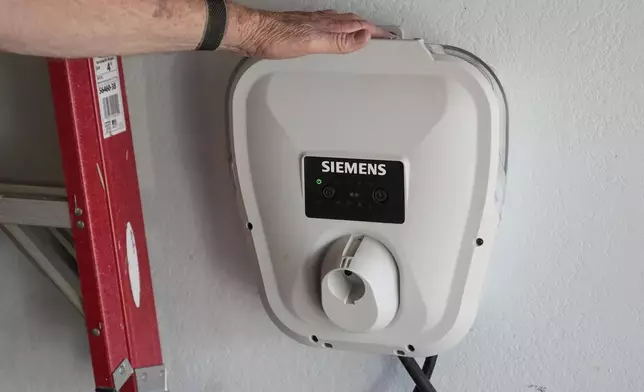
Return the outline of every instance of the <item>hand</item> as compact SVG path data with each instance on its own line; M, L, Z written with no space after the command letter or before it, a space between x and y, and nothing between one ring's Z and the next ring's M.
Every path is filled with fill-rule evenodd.
M339 54L352 52L363 48L371 38L394 38L393 34L361 18L357 15L348 13L342 14L331 10L314 12L274 12L254 10L228 2L228 25L221 45L222 49L231 50L249 56L272 59L282 59L320 53Z

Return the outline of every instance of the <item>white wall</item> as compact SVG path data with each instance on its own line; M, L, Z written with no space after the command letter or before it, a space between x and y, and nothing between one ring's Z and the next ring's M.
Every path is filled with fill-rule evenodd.
M636 391L644 384L643 333L644 239L644 155L640 150L644 144L644 84L642 3L599 1L464 1L377 0L353 2L351 9L387 23L401 23L409 34L470 49L494 66L505 86L510 100L511 130L510 169L505 212L476 325L463 343L440 357L434 380L439 391L531 391L542 385L548 392L575 391ZM257 292L257 271L249 254L244 250L224 150L224 88L235 59L221 54L201 53L127 58L127 79L164 351L173 391L393 392L411 391L411 385L394 359L305 348L283 337L263 313ZM341 1L306 1L306 8L349 8ZM305 1L273 0L262 4L277 8L301 7ZM17 347L11 355L22 355Z

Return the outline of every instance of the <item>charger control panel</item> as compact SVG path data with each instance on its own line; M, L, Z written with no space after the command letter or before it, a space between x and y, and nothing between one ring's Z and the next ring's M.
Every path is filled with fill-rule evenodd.
M305 156L303 160L304 180L305 212L307 217L312 218L402 224L405 220L405 168L403 162L387 160L352 159L346 158L311 156Z

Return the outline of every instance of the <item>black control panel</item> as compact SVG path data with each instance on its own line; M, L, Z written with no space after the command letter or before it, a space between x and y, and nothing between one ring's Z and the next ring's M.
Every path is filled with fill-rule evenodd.
M405 220L405 176L403 163L398 161L334 158L311 156L305 156L304 161L305 203L306 216L312 218L388 223L402 224Z

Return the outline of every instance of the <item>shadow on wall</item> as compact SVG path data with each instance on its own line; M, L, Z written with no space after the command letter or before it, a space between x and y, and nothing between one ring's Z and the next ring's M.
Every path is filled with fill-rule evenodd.
M192 181L195 208L205 215L202 221L207 226L207 232L215 234L218 259L225 263L224 268L240 282L257 287L259 274L244 241L244 224L241 220L233 184L234 180L230 168L226 122L227 94L230 76L242 58L228 53L218 53L214 55L205 55L201 61L186 62L182 70L187 71L185 83L179 86L179 95L191 98L178 101L183 107L182 112L189 113L187 127L191 132L190 137L184 138L186 149L192 152L189 162L193 166L189 169L197 177L198 181ZM258 274L248 274L255 270Z
M60 186L64 185L61 156L59 148L52 100L46 59L0 53L0 181L16 182Z
M151 155L155 181L167 181L167 184L156 184L155 189L169 189L180 183L189 189L175 190L171 199L186 205L191 212L193 223L206 248L195 246L196 252L203 251L201 255L188 255L188 257L205 257L217 264L216 274L225 273L240 283L256 290L259 274L244 241L244 227L239 214L228 157L225 110L228 84L231 75L241 58L235 55L217 52L213 53L195 53L180 55L171 55L163 59L163 64L154 71L154 63L159 57L153 56L142 58L148 81L146 85L146 99L160 99L162 103L149 104L146 113L150 139L164 137L164 140L150 140L155 149ZM166 129L165 135L155 133L156 124ZM184 176L182 179L172 178L172 174ZM166 153L178 155L169 160ZM160 173L165 167L170 173ZM176 168L178 160L183 167ZM168 60L172 60L172 66L168 67ZM157 97L166 93L169 97ZM164 163L165 159L176 163Z

